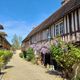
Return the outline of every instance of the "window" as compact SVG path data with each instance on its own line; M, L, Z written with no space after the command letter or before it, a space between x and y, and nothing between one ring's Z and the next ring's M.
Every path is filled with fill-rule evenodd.
M64 26L63 22L58 23L55 27L55 30L56 36L64 34Z
M64 27L63 23L64 22L60 23L60 33L61 35L64 34Z
M56 25L56 36L59 35L59 25Z
M51 37L50 32L48 32L47 36L47 40L48 38L50 41Z

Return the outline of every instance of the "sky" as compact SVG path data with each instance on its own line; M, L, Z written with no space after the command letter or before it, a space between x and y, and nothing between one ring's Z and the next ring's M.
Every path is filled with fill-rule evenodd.
M19 35L17 36L22 36L23 40L25 38L34 27L36 27L47 18L58 9L59 9L61 5L61 1L63 0L0 0L0 25L1 23L4 27L4 30L1 30L6 32L8 36L7 37L8 41L11 43L14 33L15 34Z

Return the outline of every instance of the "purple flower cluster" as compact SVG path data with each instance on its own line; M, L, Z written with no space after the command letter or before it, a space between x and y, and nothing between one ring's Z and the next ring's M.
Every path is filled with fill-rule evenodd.
M50 50L46 47L44 46L42 47L40 52L44 54L49 53L50 53Z
M33 51L36 51L44 54L49 53L50 53L49 46L48 44L41 45L40 43L40 45L38 44L39 45L34 44L33 45L29 46L35 50Z
M58 46L59 43L58 40L54 40L53 43L55 46Z
M33 47L34 51L40 51L41 47L41 45L32 44L31 47L32 49Z

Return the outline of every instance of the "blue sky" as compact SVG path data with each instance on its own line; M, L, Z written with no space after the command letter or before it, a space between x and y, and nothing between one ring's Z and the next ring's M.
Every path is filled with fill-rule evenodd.
M8 35L7 40L8 38L8 42L9 40L11 44L11 41L14 34L18 34L16 35L20 36L18 35L22 36L23 39L27 36L32 29L38 25L47 18L53 13L61 6L61 1L63 0L0 0L0 24L1 24L3 25L5 29L2 31L5 31Z

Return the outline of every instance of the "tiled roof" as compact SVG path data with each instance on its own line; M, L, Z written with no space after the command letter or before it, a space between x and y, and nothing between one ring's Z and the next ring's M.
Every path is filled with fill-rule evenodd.
M79 7L80 7L80 0L70 0L69 2L64 5L58 10L54 13L48 18L38 26L32 30L29 34L23 41L23 42L28 38L40 31L41 31L46 28L47 28L51 25L53 24L67 14Z

